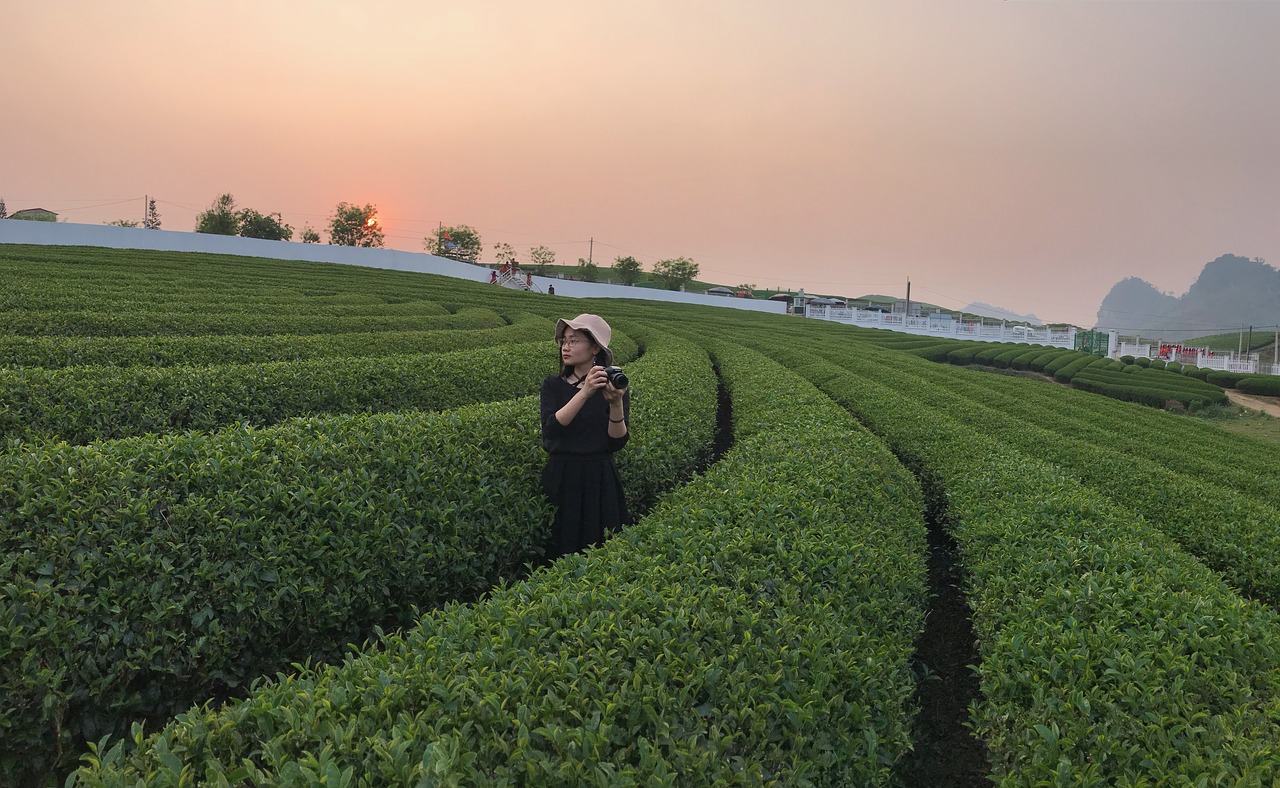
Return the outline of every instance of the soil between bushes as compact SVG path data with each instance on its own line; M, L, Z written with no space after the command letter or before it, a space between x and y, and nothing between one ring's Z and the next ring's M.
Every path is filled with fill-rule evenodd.
M968 730L969 705L980 696L979 680L973 668L978 662L969 609L963 597L960 569L956 561L957 545L940 523L930 520L929 525L929 553L928 565L932 602L926 618L925 630L918 641L915 662L919 681L916 695L919 711L914 728L914 749L898 766L895 777L898 785L940 788L990 785L986 747Z

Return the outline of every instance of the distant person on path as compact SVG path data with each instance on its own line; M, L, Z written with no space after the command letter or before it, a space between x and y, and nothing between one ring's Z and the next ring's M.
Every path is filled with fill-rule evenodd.
M498 273L495 269L495 271L491 271L491 276L490 283L495 285L498 281Z
M629 442L629 388L615 388L604 369L612 363L610 326L598 315L583 314L571 320L557 320L555 335L560 346L561 374L547 377L542 384L540 405L543 445L549 456L542 473L543 490L556 510L549 558L556 558L602 543L610 535L630 523L621 480L612 456Z
M548 287L548 291L547 291L549 295L555 295L555 290L554 285L549 285Z

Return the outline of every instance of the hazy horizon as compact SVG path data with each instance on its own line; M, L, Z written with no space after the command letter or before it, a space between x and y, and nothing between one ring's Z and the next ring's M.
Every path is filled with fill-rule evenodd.
M144 194L156 199L165 230L192 230L196 214L227 191L244 207L281 214L298 232L305 224L322 231L337 202L376 203L389 248L417 251L438 223L476 226L490 259L492 244L548 245L563 265L587 256L590 237L598 265L631 253L649 268L657 259L691 256L706 280L846 294L902 294L909 275L913 298L955 308L978 301L1049 320L1092 325L1102 298L1116 281L1136 275L1175 295L1185 292L1204 264L1226 253L1280 262L1280 4L1268 2L816 2L794 7L756 1L616 5L580 2L517 3L506 0L456 7L433 3L222 4L210 9L138 1L15 6L4 13L0 191L9 211L43 206L76 223L141 218Z

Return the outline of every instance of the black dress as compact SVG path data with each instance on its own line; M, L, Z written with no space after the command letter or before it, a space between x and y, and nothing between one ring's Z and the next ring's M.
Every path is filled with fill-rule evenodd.
M576 552L588 546L602 544L606 537L630 522L621 481L612 455L628 443L629 432L619 439L608 436L609 408L602 392L597 392L587 400L569 425L561 425L554 415L578 393L578 388L557 376L549 376L542 383L540 404L543 446L550 456L542 472L543 489L556 510L549 558L555 558ZM629 391L623 391L623 419L629 421Z

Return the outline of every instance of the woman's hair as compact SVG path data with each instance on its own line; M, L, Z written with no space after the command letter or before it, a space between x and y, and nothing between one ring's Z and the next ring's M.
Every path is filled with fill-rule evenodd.
M598 349L594 357L594 362L596 365L607 366L606 351L602 348L591 333L584 329L578 329L578 334L586 339ZM574 374L574 369L571 365L562 364L560 374L561 377L567 378Z

